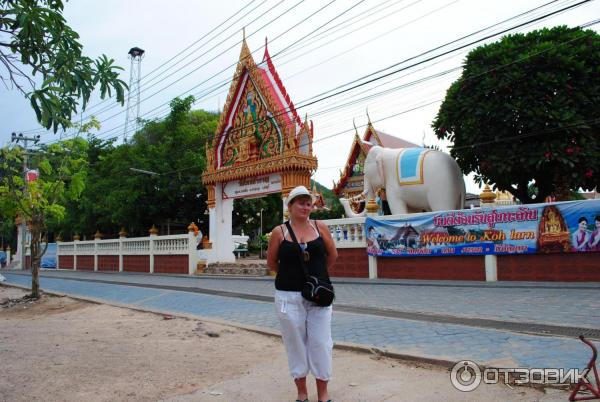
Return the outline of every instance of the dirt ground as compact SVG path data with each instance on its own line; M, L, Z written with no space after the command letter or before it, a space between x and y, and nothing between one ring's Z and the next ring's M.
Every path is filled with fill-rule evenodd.
M25 294L23 290L0 285L0 401L228 401L291 401L295 399L294 386L288 374L285 353L280 339L236 328L194 319L175 317L80 301L66 297L46 296L39 302L7 306L7 299L19 298ZM510 388L504 385L481 385L475 392L463 393L453 389L446 369L385 358L363 353L334 350L334 378L330 385L330 394L336 402L360 401L369 402L394 401L567 401L567 393L557 390L544 391L525 387ZM315 385L311 380L310 401L316 401Z

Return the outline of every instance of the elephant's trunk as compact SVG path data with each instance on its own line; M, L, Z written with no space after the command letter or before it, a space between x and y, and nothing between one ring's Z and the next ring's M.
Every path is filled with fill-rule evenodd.
M339 200L343 207L345 212L345 215L350 218L363 217L365 216L365 210L363 207L363 210L359 213L355 213L352 209L350 205L350 200L345 198L340 198Z

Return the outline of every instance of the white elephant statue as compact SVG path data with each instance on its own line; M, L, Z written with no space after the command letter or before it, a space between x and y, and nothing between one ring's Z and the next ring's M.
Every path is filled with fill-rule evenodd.
M385 188L387 199L392 215L421 212L463 209L465 200L465 185L462 172L454 159L449 155L443 152L426 148L407 148L393 149L374 146L369 150L364 163L364 190L362 195L365 201L375 197L375 191L380 188ZM359 214L355 213L350 206L350 200L341 197L340 201L345 209L347 217L365 216L365 209Z

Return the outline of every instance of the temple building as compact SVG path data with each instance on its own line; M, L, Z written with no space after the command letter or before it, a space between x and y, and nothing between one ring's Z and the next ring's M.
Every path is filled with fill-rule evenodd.
M230 87L226 102L214 135L206 144L206 168L202 175L202 181L208 191L209 236L213 245L208 263L235 261L231 225L234 199L255 198L274 193L281 193L284 215L287 208L285 200L291 190L300 184L310 189L310 179L317 168L317 159L313 152L312 144L314 132L313 123L306 118L301 119L277 72L265 43L262 61L255 62L244 37L238 63Z
M373 125L369 120L362 139L359 137L358 132L356 132L344 170L340 172L340 178L338 182L334 184L333 190L338 197L350 198L359 194L363 191L364 162L367 154L370 148L376 145L389 148L408 148L419 147L419 145L404 140L389 134L374 129Z

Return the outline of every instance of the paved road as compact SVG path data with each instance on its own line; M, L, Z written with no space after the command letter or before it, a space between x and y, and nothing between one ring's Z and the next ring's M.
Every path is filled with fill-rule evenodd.
M471 283L380 281L368 283L361 281L344 281L336 285L339 305L353 305L410 311L451 314L469 317L535 321L543 324L584 325L568 313L577 313L590 328L599 328L598 310L599 302L593 297L600 289L595 285L526 284L520 283L513 286L481 286ZM399 353L421 357L454 361L470 359L482 364L513 367L546 367L581 368L589 358L589 350L575 338L529 335L468 325L460 325L347 312L335 311L332 325L334 340L374 346ZM192 290L208 289L262 296L272 296L273 286L271 279L248 280L243 279L70 272L43 272L41 283L42 289L132 305L136 307L191 314L277 330L278 325L272 302L200 293ZM2 271L9 283L28 286L31 278L21 273ZM595 314L595 320L586 315L588 311ZM97 281L108 281L121 283L105 283Z
M349 280L336 280L336 303L340 305L362 307L467 318L478 318L512 322L521 322L600 329L600 283L566 283L500 282L491 284L483 282L453 282L449 281ZM43 275L50 277L93 279L109 281L214 290L272 297L274 287L272 278L239 279L222 277L201 277L80 272L66 271L44 271Z

